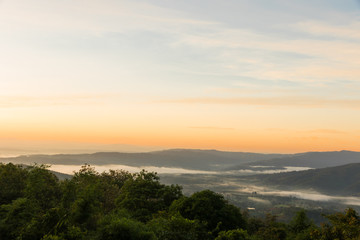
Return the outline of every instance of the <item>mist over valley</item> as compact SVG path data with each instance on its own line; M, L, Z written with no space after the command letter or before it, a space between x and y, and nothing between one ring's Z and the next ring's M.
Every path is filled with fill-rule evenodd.
M57 176L70 179L74 171L78 171L83 164L89 164L101 173L110 169L121 169L131 172L139 172L144 169L150 172L157 172L164 184L180 184L186 194L191 194L197 191L208 189L221 193L231 201L245 209L255 209L254 211L264 212L275 206L280 202L291 207L302 207L309 210L319 211L319 209L339 209L350 206L357 209L360 205L360 153L347 151L331 152L313 152L293 154L265 154L208 150L179 149L137 153L109 152L101 152L88 154L25 155L0 159L1 162L7 162L30 165L34 163L43 164L49 164L51 170L66 174Z

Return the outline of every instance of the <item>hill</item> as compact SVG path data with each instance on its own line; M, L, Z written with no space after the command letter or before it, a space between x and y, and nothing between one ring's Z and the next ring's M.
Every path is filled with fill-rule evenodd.
M275 186L280 189L286 189L290 190L301 189L315 190L324 194L337 195L360 195L360 163L354 163L341 166L331 167L326 168L295 172L290 172L267 175L261 175L251 176L250 178L259 180L265 185L270 185Z
M228 152L212 150L200 150L178 149L171 149L173 150L156 151L152 152L140 153L103 152L101 152L90 154L68 154L46 155L31 155L8 158L0 158L0 162L9 162L25 164L35 163L44 164L81 165L85 163L93 165L107 165L112 164L133 166L137 167L144 166L169 167L200 170L211 171L216 171L241 164L267 160L284 157L290 155L276 154L264 154L240 152Z
M253 170L255 174L260 170L284 170L285 167L321 168L339 166L352 163L360 163L360 152L344 151L322 152L312 152L293 154L265 154L241 152L231 152L212 150L180 149L172 149L170 150L158 151L139 153L109 152L100 152L89 154L70 154L40 155L25 155L16 157L0 158L0 162L11 162L21 164L31 164L35 162L41 164L80 165L85 163L93 165L123 165L135 167L148 167L152 166L157 167L180 168L186 169L208 171L232 171L248 169Z
M360 163L360 152L346 151L333 151L331 152L311 152L295 154L286 156L282 156L281 158L275 158L268 160L262 160L254 162L240 164L240 165L228 168L228 170L235 170L251 168L251 166L268 166L274 168L281 168L286 166L298 167L321 168L339 166L346 164L355 163Z

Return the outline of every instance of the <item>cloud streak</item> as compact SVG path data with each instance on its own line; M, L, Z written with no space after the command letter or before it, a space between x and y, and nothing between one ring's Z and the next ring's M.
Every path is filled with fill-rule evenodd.
M187 128L191 129L206 130L235 130L235 128L220 127L212 126L190 126Z
M353 22L350 24L345 25L341 26L342 25L336 26L327 24L327 23L316 21L306 21L295 24L294 27L301 31L309 33L316 36L327 36L332 37L337 39L350 40L360 40L360 34L359 30L360 26L360 22Z
M307 133L324 134L347 134L347 132L334 129L312 129L314 130L302 131L303 133Z
M161 103L184 104L199 104L222 105L242 105L263 106L286 107L294 107L317 108L341 108L360 109L360 99L331 99L312 97L251 97L227 98L203 97L205 98L190 98L167 100L161 100L157 102Z
M0 108L10 108L33 107L56 106L62 106L83 105L96 105L103 104L107 99L112 98L117 96L109 94L108 95L104 94L84 94L82 95L74 95L52 96L0 96Z

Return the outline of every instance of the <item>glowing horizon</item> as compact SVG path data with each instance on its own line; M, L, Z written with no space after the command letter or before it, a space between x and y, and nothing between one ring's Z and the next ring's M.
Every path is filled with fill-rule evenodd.
M346 0L341 2L324 0L293 2L279 0L250 2L230 0L225 2L211 1L137 1L93 0L85 1L5 0L0 2L0 113L0 155L2 148L28 146L32 143L49 143L42 149L54 148L69 149L72 145L81 146L90 145L97 149L103 145L124 144L137 146L141 149L193 148L270 153L291 153L311 151L360 150L360 67L360 1Z

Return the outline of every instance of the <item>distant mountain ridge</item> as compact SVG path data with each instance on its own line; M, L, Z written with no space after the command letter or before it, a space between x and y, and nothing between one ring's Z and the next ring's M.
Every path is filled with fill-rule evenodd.
M280 173L275 174L250 176L250 178L256 179L266 185L271 185L276 187L279 189L293 190L298 189L311 189L323 193L333 195L353 195L360 196L360 163L353 163L340 166L315 169L304 171Z
M109 152L100 152L89 154L67 154L45 155L30 155L4 158L0 158L0 162L10 162L22 164L30 164L34 163L45 164L76 165L81 165L85 163L93 165L123 165L135 167L148 167L152 166L157 167L180 168L193 170L212 171L235 171L245 169L252 169L259 166L263 169L270 169L274 170L286 167L296 167L319 168L338 166L351 163L360 163L360 152L345 151L323 152L312 152L293 154L266 154L242 152L231 152L212 150L182 149L171 149L167 150L139 153Z
M276 158L268 160L262 160L254 162L240 164L240 165L228 168L228 170L235 170L247 168L251 167L253 165L264 166L279 167L279 168L287 166L298 167L321 168L338 166L353 163L360 163L360 152L348 151L343 151L321 152L312 152L300 153L287 156L284 156L280 158Z
M224 174L230 175L238 179L242 178L247 179L262 185L267 185L286 190L305 189L318 191L325 194L344 195L360 195L360 152L345 151L323 152L312 152L293 154L265 154L241 152L228 152L213 150L179 149L139 153L103 152L88 154L67 154L45 155L34 155L5 158L0 158L0 162L11 162L17 164L31 164L35 163L42 164L65 165L82 165L85 163L93 165L124 165L138 167L159 167L180 168L193 170L212 171L216 171L219 177ZM315 168L311 170L294 172L245 176L239 170L255 169L259 170L277 170L292 166L295 167L304 167ZM55 173L60 179L69 178L70 175ZM255 170L253 174L259 174Z
M290 155L284 154L268 154L237 152L228 152L213 150L174 149L142 153L101 152L90 154L67 154L45 155L33 155L5 158L0 158L0 162L9 162L30 164L35 162L41 164L53 164L76 165L80 165L86 163L93 165L106 165L113 164L133 166L137 167L142 166L170 167L210 171L215 171L222 170L227 167L235 166L244 163L249 163L264 160L269 160L275 158L279 158Z

